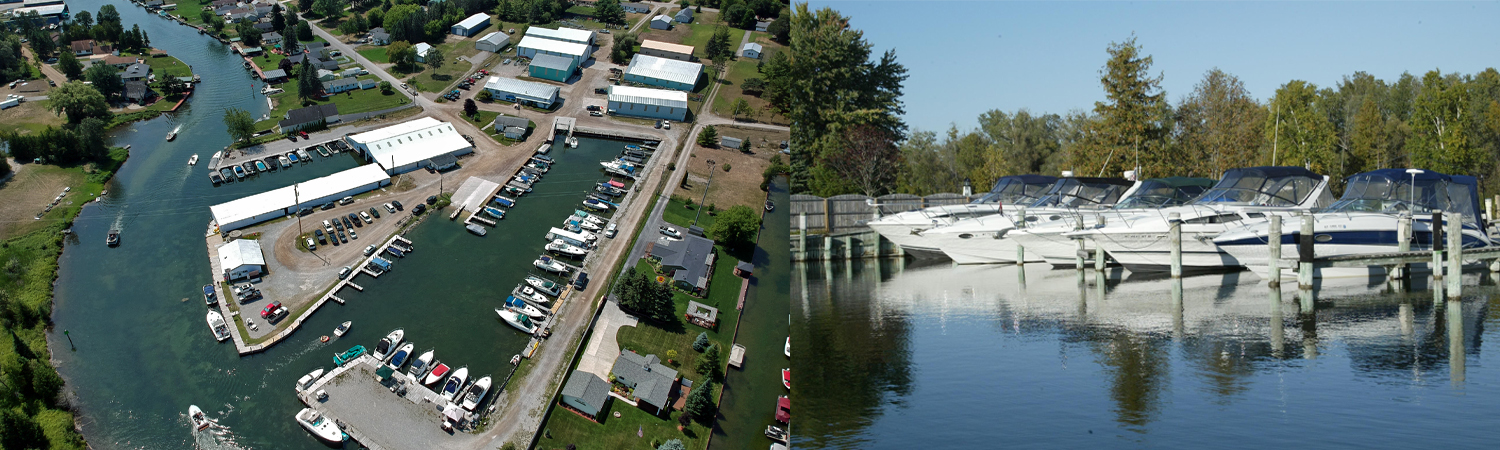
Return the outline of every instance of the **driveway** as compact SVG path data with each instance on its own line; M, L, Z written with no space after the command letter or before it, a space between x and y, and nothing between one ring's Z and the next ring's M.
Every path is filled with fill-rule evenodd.
M601 379L608 379L612 367L620 352L616 336L618 329L623 326L635 327L638 323L637 318L622 311L614 301L606 301L595 327L596 332L593 336L578 366L578 370L598 375Z

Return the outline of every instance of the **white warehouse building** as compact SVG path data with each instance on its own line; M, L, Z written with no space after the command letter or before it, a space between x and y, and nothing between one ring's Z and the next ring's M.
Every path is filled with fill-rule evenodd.
M588 30L569 28L548 29L536 26L527 29L525 33L526 38L532 36L561 41L590 45L594 44L595 32Z
M259 278L266 272L266 264L259 241L252 239L237 239L221 245L217 248L217 255L222 273L218 274L224 282L247 278Z
M455 156L472 153L475 148L451 124L431 117L427 117L358 134L348 135L343 139L391 176L414 170L429 164L431 159L446 155Z
M591 53L591 46L579 43L561 41L527 34L517 45L517 53L519 57L533 58L538 54L549 54L572 58L577 64L581 65L588 60Z
M659 119L666 119L685 122L688 111L688 100L686 92L670 90L644 88L628 86L610 86L608 90L608 104L607 108L612 114Z
M365 165L316 179L211 206L211 212L221 234L261 222L297 213L302 207L315 207L344 197L361 193L389 184L390 177L378 165Z
M525 81L505 77L493 76L488 79L484 87L496 99L549 109L558 99L560 90L557 86L541 83Z
M623 79L626 81L684 91L692 91L700 77L703 70L703 64L653 56L638 52L633 58L624 73Z

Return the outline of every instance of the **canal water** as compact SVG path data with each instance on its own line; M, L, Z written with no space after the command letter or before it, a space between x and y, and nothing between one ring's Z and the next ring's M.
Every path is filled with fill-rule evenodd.
M204 82L180 113L131 125L113 135L115 145L133 145L132 156L110 184L105 200L83 210L62 257L55 297L53 351L76 404L87 441L97 449L233 448L287 449L326 448L296 425L292 417L302 406L293 393L294 380L316 368L332 368L332 355L358 343L369 347L393 328L401 327L420 349L435 348L439 359L451 365L469 366L472 375L506 375L510 357L520 351L528 339L499 320L492 310L531 269L531 262L542 250L544 233L576 208L592 184L605 178L596 162L620 152L620 142L581 138L579 149L554 149L558 164L486 237L473 236L443 214L407 232L417 251L395 262L394 270L378 279L360 278L365 293L345 292L348 305L328 304L309 319L300 331L265 353L240 358L231 345L214 342L207 328L199 289L211 276L202 237L210 218L208 206L358 166L354 156L315 157L312 163L215 188L208 180L206 165L209 155L231 143L221 119L224 108L239 107L259 116L268 110L236 58L221 44L130 4L116 5L126 24L139 23L154 45L194 66ZM193 433L184 413L194 403L225 427L210 433ZM350 334L326 344L317 341L346 319L356 322ZM110 249L103 240L112 227L122 230L122 246ZM70 1L73 10L98 11L102 0ZM183 128L175 142L164 142L165 134L180 124ZM192 153L201 155L198 167L185 165ZM69 331L77 350L71 351L62 331ZM454 179L445 184L450 192L464 180Z
M1500 365L1488 363L1484 343L1496 340L1493 276L1468 274L1462 301L1435 300L1425 281L1408 288L1391 288L1380 282L1330 282L1317 291L1312 313L1303 313L1295 285L1276 292L1249 273L1190 277L1179 283L1116 273L1102 285L1077 278L1074 270L1050 270L1040 263L1025 267L928 265L888 260L796 265L792 282L792 336L798 393L793 410L795 448L1396 448L1410 446L1473 448L1492 446L1487 431L1500 405Z

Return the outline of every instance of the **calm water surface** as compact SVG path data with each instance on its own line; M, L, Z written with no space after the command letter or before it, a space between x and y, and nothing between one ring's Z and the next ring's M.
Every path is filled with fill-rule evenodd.
M1493 446L1489 430L1500 405L1500 371L1486 364L1485 342L1493 339L1495 284L1489 275L1468 275L1463 301L1435 301L1425 282L1406 290L1355 281L1332 283L1319 289L1313 314L1301 313L1295 285L1277 294L1250 273L1191 277L1182 281L1178 301L1171 281L1116 274L1102 286L1076 278L1074 270L1050 270L1041 265L1018 267L927 265L891 261L796 265L792 278L792 340L799 344L792 363L798 376L794 431L796 448L1148 448L1397 447L1476 448Z
M132 125L114 135L115 145L133 145L132 156L109 187L107 200L85 209L76 222L77 239L69 242L62 258L54 312L57 331L69 330L78 350L71 352L61 334L54 336L53 349L76 402L87 441L97 449L242 448L278 449L325 448L291 419L302 406L291 389L296 379L315 368L331 368L331 355L356 344L371 345L392 328L402 327L420 349L436 348L438 358L454 366L468 365L473 375L505 376L509 358L523 347L525 338L496 318L492 310L524 276L545 242L540 236L570 214L593 184L604 178L596 162L619 152L621 143L580 138L581 148L553 151L559 163L487 237L471 236L458 224L437 217L407 233L417 249L380 280L360 279L368 291L342 293L348 305L329 304L312 316L297 333L266 353L240 358L231 345L215 343L207 330L199 289L211 276L202 237L211 205L344 170L361 164L353 156L318 157L310 164L219 187L210 185L203 163L191 169L185 162L196 152L205 163L212 153L230 143L221 121L224 107L239 107L261 116L267 109L264 98L250 93L250 79L226 48L190 29L156 17L133 5L117 4L125 23L139 23L156 45L195 67L205 80L182 113ZM197 404L226 428L216 434L192 432L183 415L190 404ZM356 323L347 336L323 345L317 340L347 319ZM122 246L107 249L103 238L111 227L123 230ZM97 11L102 1L69 2L75 10ZM176 142L163 142L166 133L178 125L184 126ZM449 191L463 180L451 179Z

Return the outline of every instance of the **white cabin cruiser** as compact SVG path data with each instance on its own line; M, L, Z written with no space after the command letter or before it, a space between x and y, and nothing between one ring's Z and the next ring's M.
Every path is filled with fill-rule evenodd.
M1382 169L1352 176L1346 179L1344 196L1331 206L1312 215L1314 222L1314 257L1320 257L1395 252L1399 250L1398 225L1405 216L1413 218L1409 250L1431 250L1433 246L1433 212L1442 211L1444 221L1459 220L1462 227L1462 244L1464 248L1479 248L1494 245L1479 222L1479 207L1477 179L1467 176L1452 176L1424 170ZM1269 279L1269 222L1256 222L1222 233L1213 242L1261 277ZM1289 218L1282 223L1282 252L1281 277L1296 277L1297 243L1301 235L1301 218ZM1385 266L1362 267L1325 267L1314 270L1314 278L1366 277L1386 275ZM1431 270L1428 263L1410 265L1413 270L1422 271Z
M1187 204L1215 184L1215 180L1206 178L1168 177L1141 181L1129 194L1118 202L1113 209L1093 211L1077 211L1073 214L1065 214L1058 220L1029 224L1006 234L1006 238L1013 240L1024 248L1027 255L1040 257L1054 268L1071 268L1077 265L1078 244L1081 240L1084 244L1083 250L1092 255L1096 247L1091 240L1066 237L1063 233L1089 228L1148 210Z
M867 226L891 242L902 247L904 252L919 257L947 258L936 247L929 244L919 233L935 227L949 225L959 220L996 214L1007 208L1029 205L1042 196L1050 186L1056 183L1057 177L1038 175L1017 175L1004 177L997 180L990 192L968 204L934 206L919 210L902 212L869 222Z
M1064 236L1086 237L1103 247L1109 256L1133 272L1167 271L1170 267L1169 217L1175 212L1181 221L1182 265L1185 271L1199 272L1228 270L1242 266L1241 262L1215 245L1211 239L1226 231L1254 221L1265 221L1269 214L1290 216L1327 206L1333 201L1328 185L1328 178L1300 167L1266 166L1228 170L1214 187L1188 205L1158 209L1106 223L1101 227L1065 233Z
M1022 220L1025 224L1060 220L1067 216L1111 207L1121 198L1130 193L1135 183L1117 178L1070 177L1060 179L1037 201L1027 207L993 215L960 220L948 226L932 228L921 233L928 243L935 246L955 262L961 264L1016 263L1018 246L1016 241L1006 238L1007 233L1018 228L1016 220L1020 214L1026 215ZM1027 263L1044 261L1039 255L1025 255Z

